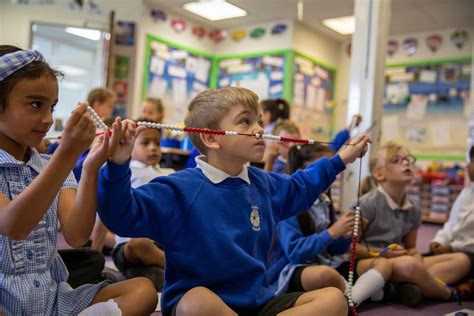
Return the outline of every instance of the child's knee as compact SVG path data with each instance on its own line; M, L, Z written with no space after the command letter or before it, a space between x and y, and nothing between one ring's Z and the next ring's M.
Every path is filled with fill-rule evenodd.
M403 276L411 278L415 278L424 275L419 273L426 270L422 262L415 258L411 256L402 256L393 261L393 271L399 275L403 275Z
M195 287L188 291L184 295L179 302L177 308L177 314L183 315L206 314L207 312L211 312L218 303L218 298L213 292L208 289L204 287Z
M471 261L468 255L464 254L466 253L458 252L460 253L453 253L453 255L454 259L457 264L457 268L460 269L461 269L466 271L466 274L471 268Z
M391 261L385 258L377 258L374 263L373 268L381 274L385 281L387 281L391 276L393 268Z
M149 307L155 309L156 307L158 298L156 289L152 282L148 279L143 277L140 277L129 280L129 288L134 294L136 302L141 302L143 307Z
M347 302L346 298L342 292L338 288L332 287L328 287L320 290L320 297L315 302L321 304L327 304L326 308L329 308L331 311L331 315L347 315Z

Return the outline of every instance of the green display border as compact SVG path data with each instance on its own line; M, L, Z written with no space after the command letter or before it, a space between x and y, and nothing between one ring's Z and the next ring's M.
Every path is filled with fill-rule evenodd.
M151 42L156 41L167 45L177 49L181 49L193 54L210 59L211 63L211 68L209 82L209 87L213 89L213 77L216 57L209 53L203 52L187 46L173 42L158 36L147 33L146 36L145 53L144 70L142 86L142 91L141 95L142 101L146 97L148 90L149 69L149 65L151 50Z
M439 154L429 153L425 153L423 154L414 154L415 157L420 160L433 160L454 161L465 161L467 156L455 154Z

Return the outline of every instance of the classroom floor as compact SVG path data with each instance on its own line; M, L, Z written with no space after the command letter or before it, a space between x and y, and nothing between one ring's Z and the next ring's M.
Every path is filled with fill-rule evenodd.
M394 316L398 315L409 316L428 316L443 315L447 314L454 315L454 312L465 309L468 310L465 315L474 316L474 301L463 302L460 306L455 302L444 302L428 301L414 308L412 308L397 304L386 305L381 303L364 303L358 310L359 314L365 316L377 316L381 315L386 316ZM442 226L435 224L423 224L420 228L418 233L417 246L418 250L422 253L428 251L430 242L438 230ZM113 270L113 264L111 259L109 256L107 259L105 271L114 274L120 280L125 278L118 272ZM60 234L58 234L58 249L62 249L69 248ZM152 316L161 316L161 312L154 312Z

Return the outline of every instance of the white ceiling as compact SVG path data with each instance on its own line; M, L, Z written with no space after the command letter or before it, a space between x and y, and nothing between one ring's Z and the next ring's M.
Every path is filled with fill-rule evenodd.
M391 35L454 28L474 28L474 0L392 0L392 10L390 30ZM259 22L286 19L297 20L297 6L298 0L227 0L230 2L248 11L248 15L245 17L212 22L188 12L182 8L183 4L194 1L192 0L144 0L148 6L161 9L193 20L209 27L229 28L254 24ZM303 0L304 5L303 24L313 29L340 41L347 38L321 25L323 19L349 15L353 15L354 0ZM116 2L126 2L122 0Z

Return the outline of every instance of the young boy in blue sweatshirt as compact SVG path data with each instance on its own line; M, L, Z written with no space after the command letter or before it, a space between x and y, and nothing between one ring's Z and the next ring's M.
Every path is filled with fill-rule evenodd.
M353 140L353 146L348 146L332 159L323 158L291 176L279 176L245 165L250 161L261 161L265 148L265 141L254 137L201 134L190 134L191 141L205 156L197 157L198 167L181 171L165 177L156 178L149 183L135 189L131 189L129 161L134 137L144 129L129 121L125 123L123 140L118 150L112 154L106 167L102 169L99 182L99 213L104 223L113 231L122 236L151 238L163 246L166 254L165 284L162 297L162 310L166 315L275 315L283 311L299 315L344 315L348 312L345 298L339 290L330 288L304 293L293 293L275 297L276 284L270 284L265 275L270 265L268 255L276 225L280 221L309 208L317 197L334 181L336 175L365 151L369 140L365 135ZM191 101L185 124L192 127L236 131L242 133L263 133L261 113L257 95L246 89L234 87L201 92Z

